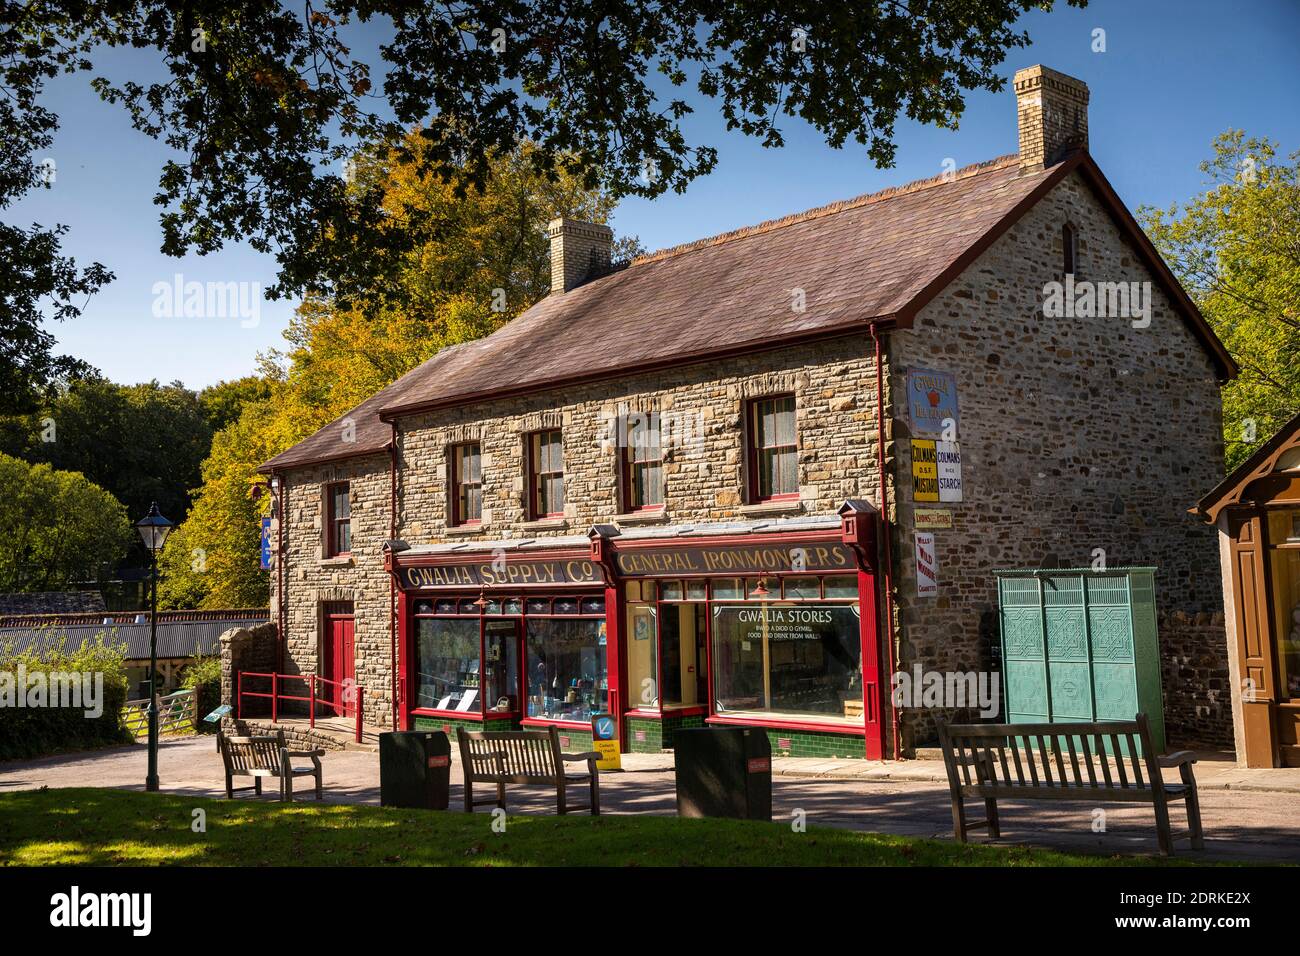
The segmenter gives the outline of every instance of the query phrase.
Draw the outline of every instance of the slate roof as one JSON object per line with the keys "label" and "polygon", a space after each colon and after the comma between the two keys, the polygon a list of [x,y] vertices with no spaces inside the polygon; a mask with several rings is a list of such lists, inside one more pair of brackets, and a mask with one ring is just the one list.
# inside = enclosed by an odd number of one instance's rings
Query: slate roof
{"label": "slate roof", "polygon": [[0,615],[20,614],[25,615],[71,613],[86,613],[104,611],[106,606],[102,594],[98,591],[58,591],[52,592],[8,593],[0,594]]}
{"label": "slate roof", "polygon": [[[387,420],[420,411],[765,349],[798,341],[847,333],[879,321],[908,326],[913,316],[1058,181],[1079,168],[1216,357],[1226,378],[1236,372],[1231,360],[1086,152],[1080,151],[1060,163],[1037,172],[1023,172],[1014,154],[941,176],[862,196],[652,254],[562,294],[551,294],[491,335],[441,352],[348,414],[357,421],[357,444],[342,445],[337,422],[263,465],[264,472],[386,448],[391,437]],[[800,313],[791,307],[794,290],[803,289],[806,308]]]}
{"label": "slate roof", "polygon": [[[34,627],[0,628],[0,645],[10,645],[17,651],[31,649],[42,650],[65,640],[67,648],[75,648],[103,634],[106,643],[126,645],[126,660],[147,660],[150,656],[150,628],[145,614],[145,623],[73,624],[52,623]],[[267,623],[268,615],[238,619],[221,619],[168,621],[159,616],[157,653],[159,658],[179,658],[220,653],[219,636],[234,627],[251,627]]]}

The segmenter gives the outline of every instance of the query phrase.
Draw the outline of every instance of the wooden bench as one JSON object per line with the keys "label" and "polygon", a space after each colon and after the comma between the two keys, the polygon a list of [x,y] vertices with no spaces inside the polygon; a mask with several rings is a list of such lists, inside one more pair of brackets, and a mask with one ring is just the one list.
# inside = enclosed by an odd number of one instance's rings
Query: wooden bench
{"label": "wooden bench", "polygon": [[[939,735],[950,788],[955,837],[965,843],[969,830],[986,827],[991,837],[1000,837],[997,799],[1038,800],[1070,800],[1109,803],[1148,803],[1153,805],[1160,851],[1169,856],[1174,850],[1168,803],[1184,800],[1190,829],[1176,836],[1190,836],[1192,849],[1204,848],[1197,791],[1192,766],[1196,758],[1189,752],[1177,752],[1161,758],[1154,754],[1146,715],[1140,714],[1131,722],[939,725]],[[964,802],[966,798],[984,799],[985,819],[976,821],[966,820]],[[1181,782],[1167,785],[1160,774],[1163,767],[1179,767]],[[1106,754],[1104,740],[1110,741],[1111,755]]]}
{"label": "wooden bench", "polygon": [[[321,801],[323,783],[320,757],[324,755],[324,750],[295,751],[287,749],[284,731],[278,731],[275,735],[255,736],[227,736],[223,733],[218,733],[218,749],[221,754],[225,770],[225,782],[227,797],[233,799],[234,793],[252,789],[260,796],[262,792],[262,779],[278,778],[281,800],[287,802],[293,801],[293,781],[300,776],[310,775],[314,777],[316,799]],[[236,788],[232,785],[235,776],[254,778],[254,785]],[[292,758],[310,758],[312,766],[293,766]]]}
{"label": "wooden bench", "polygon": [[[555,787],[557,795],[557,813],[562,814],[589,809],[593,816],[599,815],[598,753],[565,754],[561,751],[558,728],[551,727],[546,731],[535,732],[525,731],[497,732],[460,730],[458,736],[464,780],[465,811],[472,814],[475,806],[490,804],[505,809],[507,784]],[[568,802],[568,787],[586,783],[589,788],[589,800],[586,804],[570,806]],[[473,783],[496,784],[496,796],[475,800],[473,796]],[[587,765],[585,773],[567,773],[564,765],[583,761]]]}

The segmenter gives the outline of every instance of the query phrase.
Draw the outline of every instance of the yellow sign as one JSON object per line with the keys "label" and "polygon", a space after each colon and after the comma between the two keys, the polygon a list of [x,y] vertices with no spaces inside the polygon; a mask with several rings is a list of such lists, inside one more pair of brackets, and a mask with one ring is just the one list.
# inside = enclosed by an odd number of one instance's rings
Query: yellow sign
{"label": "yellow sign", "polygon": [[597,769],[602,770],[621,770],[621,755],[618,740],[595,740],[592,747],[596,753],[600,754],[600,758],[597,762]]}
{"label": "yellow sign", "polygon": [[621,755],[616,722],[611,714],[595,714],[592,718],[593,751],[600,755],[597,765],[598,770],[621,770]]}
{"label": "yellow sign", "polygon": [[936,442],[932,440],[911,439],[913,484],[913,501],[938,502],[939,498],[938,466],[936,452]]}
{"label": "yellow sign", "polygon": [[920,530],[944,530],[953,528],[953,516],[951,511],[946,509],[930,509],[922,510],[918,509],[914,513],[915,529]]}

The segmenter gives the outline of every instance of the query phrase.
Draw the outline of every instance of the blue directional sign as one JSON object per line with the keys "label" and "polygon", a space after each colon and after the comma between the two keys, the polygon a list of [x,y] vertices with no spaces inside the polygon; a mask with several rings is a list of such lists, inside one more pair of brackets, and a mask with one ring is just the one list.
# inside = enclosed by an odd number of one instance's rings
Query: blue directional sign
{"label": "blue directional sign", "polygon": [[269,570],[271,567],[271,518],[264,516],[261,520],[260,563],[260,570]]}

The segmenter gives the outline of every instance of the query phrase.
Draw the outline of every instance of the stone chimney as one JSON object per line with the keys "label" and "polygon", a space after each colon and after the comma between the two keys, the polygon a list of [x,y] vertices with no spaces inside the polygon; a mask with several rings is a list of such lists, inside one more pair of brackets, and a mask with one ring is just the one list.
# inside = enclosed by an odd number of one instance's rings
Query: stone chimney
{"label": "stone chimney", "polygon": [[608,226],[564,218],[556,218],[549,223],[548,231],[551,247],[551,290],[553,294],[566,292],[608,269],[610,265],[612,246],[612,231]]}
{"label": "stone chimney", "polygon": [[1024,172],[1039,171],[1060,161],[1072,149],[1088,147],[1088,130],[1087,111],[1089,92],[1087,85],[1079,80],[1041,65],[1037,65],[1015,72],[1014,85],[1017,98],[1020,166]]}

